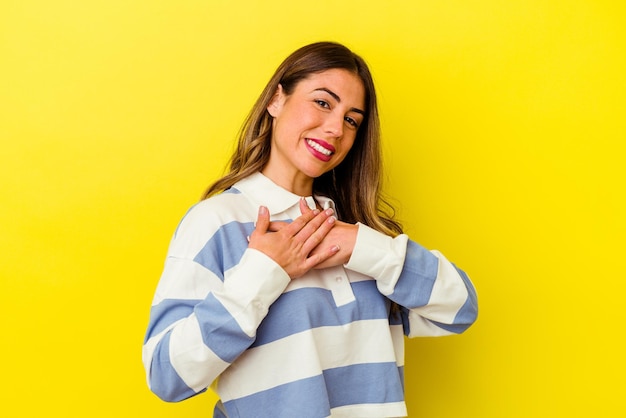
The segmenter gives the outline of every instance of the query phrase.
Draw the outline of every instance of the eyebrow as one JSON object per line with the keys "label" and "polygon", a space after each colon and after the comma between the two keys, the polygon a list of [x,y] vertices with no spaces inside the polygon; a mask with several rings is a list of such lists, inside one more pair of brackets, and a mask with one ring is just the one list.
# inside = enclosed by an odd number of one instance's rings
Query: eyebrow
{"label": "eyebrow", "polygon": [[[323,91],[327,93],[333,97],[337,102],[341,102],[341,98],[335,93],[329,89],[324,87],[323,87],[313,90],[316,91]],[[362,115],[365,115],[365,111],[354,107],[349,110],[358,113]]]}

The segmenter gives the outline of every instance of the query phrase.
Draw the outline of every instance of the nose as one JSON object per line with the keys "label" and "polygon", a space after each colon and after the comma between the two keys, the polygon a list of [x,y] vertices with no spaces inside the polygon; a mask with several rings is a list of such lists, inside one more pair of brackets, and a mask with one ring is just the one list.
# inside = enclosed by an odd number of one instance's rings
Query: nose
{"label": "nose", "polygon": [[331,114],[326,118],[324,128],[325,132],[329,134],[338,139],[342,137],[343,135],[344,124],[344,120],[343,115],[335,114]]}

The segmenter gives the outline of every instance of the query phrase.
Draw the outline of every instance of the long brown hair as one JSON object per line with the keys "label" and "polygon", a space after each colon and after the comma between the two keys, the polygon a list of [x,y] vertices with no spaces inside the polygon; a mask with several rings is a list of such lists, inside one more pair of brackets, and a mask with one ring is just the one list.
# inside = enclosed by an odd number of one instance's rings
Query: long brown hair
{"label": "long brown hair", "polygon": [[334,169],[313,180],[313,193],[327,196],[335,201],[338,214],[341,220],[351,223],[361,222],[379,231],[392,236],[402,233],[402,227],[394,218],[395,210],[381,194],[382,173],[382,156],[380,144],[380,127],[374,83],[368,67],[364,60],[344,46],[333,42],[319,42],[302,47],[291,54],[278,68],[268,83],[245,120],[239,133],[237,148],[230,161],[230,171],[223,177],[211,185],[204,194],[204,198],[228,189],[238,181],[258,171],[262,170],[269,160],[271,147],[272,119],[267,108],[280,83],[285,94],[291,94],[298,83],[312,74],[332,69],[345,69],[359,76],[365,88],[365,117],[359,128],[353,146],[343,161]]}

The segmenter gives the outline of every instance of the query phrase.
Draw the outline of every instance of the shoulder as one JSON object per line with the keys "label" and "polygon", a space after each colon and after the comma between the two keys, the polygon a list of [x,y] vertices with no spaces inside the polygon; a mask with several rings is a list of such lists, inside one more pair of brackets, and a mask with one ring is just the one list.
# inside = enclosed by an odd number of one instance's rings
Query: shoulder
{"label": "shoulder", "polygon": [[256,220],[256,212],[253,206],[246,197],[235,189],[229,190],[201,201],[190,208],[183,218],[176,232],[177,234],[187,227],[191,226],[194,228],[210,229],[234,221],[246,222]]}
{"label": "shoulder", "polygon": [[191,207],[183,217],[175,231],[172,240],[170,250],[176,253],[177,249],[200,246],[210,240],[212,236],[226,225],[234,223],[255,223],[257,210],[246,197],[235,189],[227,191],[201,201]]}

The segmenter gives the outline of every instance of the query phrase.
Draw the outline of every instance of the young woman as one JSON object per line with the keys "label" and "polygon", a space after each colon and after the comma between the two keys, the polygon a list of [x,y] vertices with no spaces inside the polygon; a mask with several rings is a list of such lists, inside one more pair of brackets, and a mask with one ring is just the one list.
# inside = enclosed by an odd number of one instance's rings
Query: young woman
{"label": "young woman", "polygon": [[464,332],[477,317],[477,298],[469,278],[437,251],[428,251],[402,233],[380,191],[381,165],[377,104],[372,78],[364,60],[340,44],[324,42],[308,45],[294,52],[280,65],[245,121],[229,173],[209,188],[204,199],[187,213],[174,234],[153,303],[142,357],[151,390],[166,401],[180,401],[212,387],[220,397],[213,417],[406,417],[403,389],[404,336],[436,336]]}

